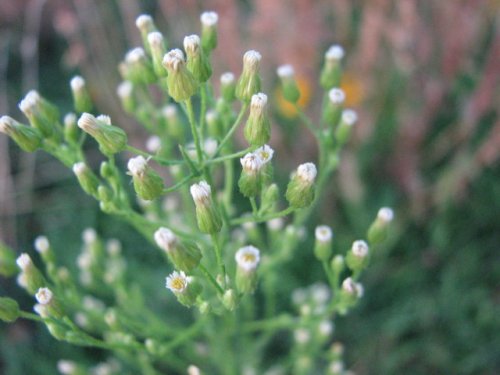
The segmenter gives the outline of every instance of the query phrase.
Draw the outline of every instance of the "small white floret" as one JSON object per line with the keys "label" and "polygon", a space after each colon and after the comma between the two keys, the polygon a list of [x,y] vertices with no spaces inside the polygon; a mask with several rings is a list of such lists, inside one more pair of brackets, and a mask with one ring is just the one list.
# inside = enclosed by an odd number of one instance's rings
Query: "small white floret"
{"label": "small white floret", "polygon": [[348,109],[347,109],[342,112],[342,122],[350,126],[354,125],[357,121],[358,117],[355,111]]}
{"label": "small white floret", "polygon": [[272,158],[274,154],[274,150],[267,144],[260,147],[253,152],[258,155],[260,158],[263,164],[265,164],[269,162]]}
{"label": "small white floret", "polygon": [[393,210],[391,208],[387,207],[383,207],[378,211],[377,218],[382,222],[385,224],[389,223],[393,220],[394,216]]}
{"label": "small white floret", "polygon": [[297,170],[297,176],[301,179],[307,182],[312,183],[316,177],[317,173],[317,170],[315,165],[316,164],[308,162],[310,163],[305,163],[300,165]]}
{"label": "small white floret", "polygon": [[294,331],[294,337],[295,341],[299,344],[305,344],[309,342],[311,338],[311,336],[310,331],[304,328],[300,328]]}
{"label": "small white floret", "polygon": [[194,201],[200,203],[205,202],[210,196],[211,192],[211,188],[206,181],[201,181],[197,184],[193,184],[190,188],[190,192]]}
{"label": "small white floret", "polygon": [[330,102],[333,104],[338,105],[342,104],[345,100],[345,94],[343,90],[338,88],[332,88],[329,92],[328,94]]}
{"label": "small white floret", "polygon": [[280,78],[292,78],[294,75],[294,70],[292,66],[293,65],[285,64],[287,65],[282,65],[277,69],[277,73]]}
{"label": "small white floret", "polygon": [[94,243],[97,239],[97,234],[94,228],[87,228],[83,231],[82,236],[83,242],[88,245]]}
{"label": "small white floret", "polygon": [[144,59],[145,59],[146,55],[144,49],[140,47],[137,47],[133,49],[129,51],[128,51],[125,57],[125,61],[128,63],[136,63]]}
{"label": "small white floret", "polygon": [[186,276],[186,275],[183,271],[179,272],[175,271],[173,273],[169,275],[166,279],[166,288],[170,289],[172,292],[177,293],[183,293],[187,288],[190,282],[190,278]]}
{"label": "small white floret", "polygon": [[343,47],[339,45],[332,45],[327,51],[325,55],[326,59],[329,60],[341,60],[344,56],[345,53]]}
{"label": "small white floret", "polygon": [[156,243],[159,247],[165,251],[170,251],[172,247],[176,244],[177,240],[177,238],[173,232],[169,229],[164,227],[160,227],[154,234],[154,238]]}
{"label": "small white floret", "polygon": [[22,271],[26,271],[26,269],[32,265],[32,261],[30,257],[27,253],[23,253],[17,258],[16,262],[19,267]]}
{"label": "small white floret", "polygon": [[216,12],[210,11],[205,11],[207,12],[203,12],[200,17],[200,20],[203,26],[210,27],[216,25],[218,21],[218,15]]}
{"label": "small white floret", "polygon": [[240,164],[241,162],[242,167],[245,172],[254,174],[256,173],[261,169],[262,165],[262,161],[259,156],[253,153],[247,153],[244,157],[240,159]]}
{"label": "small white floret", "polygon": [[363,258],[367,256],[369,251],[369,249],[368,245],[365,241],[361,240],[358,240],[353,242],[352,247],[351,249],[353,254],[357,257]]}
{"label": "small white floret", "polygon": [[260,251],[256,247],[249,245],[251,246],[246,246],[241,248],[237,251],[235,255],[235,259],[239,267],[246,271],[251,271],[255,270],[258,265],[260,261]]}
{"label": "small white floret", "polygon": [[146,142],[146,148],[149,152],[153,153],[157,153],[161,148],[161,138],[155,135],[150,137],[149,137]]}
{"label": "small white floret", "polygon": [[42,254],[46,253],[49,249],[50,248],[50,244],[47,237],[45,236],[38,236],[35,240],[34,242],[34,246],[38,253]]}
{"label": "small white floret", "polygon": [[331,241],[333,234],[333,233],[330,227],[325,225],[322,225],[315,228],[315,236],[316,240],[322,243],[327,243]]}
{"label": "small white floret", "polygon": [[67,360],[59,360],[57,363],[57,368],[59,372],[63,375],[72,375],[77,369],[77,367],[75,363],[71,361]]}
{"label": "small white floret", "polygon": [[141,30],[146,30],[150,27],[149,26],[153,24],[153,20],[151,16],[146,14],[141,14],[143,15],[139,15],[136,20],[136,26]]}
{"label": "small white floret", "polygon": [[177,72],[184,64],[185,63],[184,56],[183,52],[179,49],[173,49],[164,55],[163,60],[163,64],[168,70]]}
{"label": "small white floret", "polygon": [[129,81],[124,81],[120,83],[117,88],[117,95],[120,97],[118,98],[124,99],[128,98],[132,95],[133,89],[133,84]]}
{"label": "small white floret", "polygon": [[231,72],[224,72],[220,77],[220,83],[223,85],[228,85],[234,83],[235,79],[235,75]]}
{"label": "small white floret", "polygon": [[199,36],[195,34],[193,34],[185,37],[183,42],[184,48],[189,57],[190,56],[194,54],[196,54],[199,50],[200,44],[201,42]]}
{"label": "small white floret", "polygon": [[144,173],[147,167],[147,160],[142,156],[140,155],[138,156],[130,159],[127,164],[128,169],[132,175],[136,176],[140,175]]}
{"label": "small white floret", "polygon": [[153,47],[158,47],[162,46],[164,40],[163,36],[160,32],[156,31],[149,33],[147,37],[148,41],[149,44]]}
{"label": "small white floret", "polygon": [[53,294],[51,290],[49,288],[43,287],[45,288],[39,288],[36,294],[35,295],[37,302],[42,305],[49,305],[53,298]]}
{"label": "small white floret", "polygon": [[254,50],[249,50],[244,54],[243,59],[244,67],[252,69],[252,70],[257,69],[262,58],[261,54],[258,52]]}

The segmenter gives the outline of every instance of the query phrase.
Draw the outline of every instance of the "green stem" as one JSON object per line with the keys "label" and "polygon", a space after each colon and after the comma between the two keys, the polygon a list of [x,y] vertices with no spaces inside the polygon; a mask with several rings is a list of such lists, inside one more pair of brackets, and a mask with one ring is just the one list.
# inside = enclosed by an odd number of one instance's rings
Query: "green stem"
{"label": "green stem", "polygon": [[196,177],[192,174],[189,174],[189,175],[185,177],[181,180],[172,186],[168,188],[163,189],[163,194],[171,192],[176,190],[182,187],[194,177]]}
{"label": "green stem", "polygon": [[317,135],[317,131],[314,126],[314,125],[307,115],[304,113],[302,109],[298,104],[294,103],[294,107],[296,110],[298,114],[300,119],[304,122],[308,129],[315,135]]}
{"label": "green stem", "polygon": [[124,148],[128,151],[133,153],[139,155],[155,160],[158,164],[168,166],[173,165],[177,165],[185,163],[185,161],[183,160],[168,160],[148,153],[132,146],[128,145]]}
{"label": "green stem", "polygon": [[206,319],[201,318],[196,321],[196,323],[191,326],[183,331],[183,333],[178,336],[167,344],[165,345],[164,350],[167,352],[172,350],[178,346],[191,339],[198,334],[200,330],[204,327]]}
{"label": "green stem", "polygon": [[206,123],[205,119],[207,108],[207,85],[208,84],[204,83],[201,86],[200,90],[201,100],[201,106],[199,119],[201,143],[203,143],[205,132]]}
{"label": "green stem", "polygon": [[254,197],[250,197],[249,199],[251,204],[252,210],[254,217],[257,217],[258,213],[258,209],[257,205],[256,200]]}
{"label": "green stem", "polygon": [[240,111],[235,121],[225,136],[220,143],[214,155],[214,156],[218,155],[224,146],[230,139],[233,134],[236,130],[244,115],[248,106],[248,103],[244,103],[242,106]]}
{"label": "green stem", "polygon": [[40,322],[44,322],[44,319],[37,315],[32,313],[23,311],[19,311],[19,317],[26,319],[35,321]]}
{"label": "green stem", "polygon": [[213,284],[216,289],[217,289],[218,293],[222,295],[224,292],[224,291],[220,285],[218,284],[216,280],[205,267],[201,264],[199,266],[200,270],[205,276],[209,281],[209,282]]}
{"label": "green stem", "polygon": [[249,322],[243,325],[242,330],[244,332],[249,332],[271,330],[275,330],[285,328],[292,328],[297,326],[297,322],[289,315],[282,315],[277,317],[269,319],[257,321]]}
{"label": "green stem", "polygon": [[244,150],[240,151],[239,152],[223,156],[217,158],[213,158],[208,160],[203,163],[206,165],[215,163],[223,161],[229,160],[243,156],[249,152],[250,152],[254,149],[251,147]]}
{"label": "green stem", "polygon": [[201,147],[199,135],[196,125],[195,118],[195,116],[192,104],[191,98],[190,98],[185,101],[187,113],[191,129],[191,131],[195,145],[197,154],[198,162],[200,164],[202,163],[203,159],[202,149]]}
{"label": "green stem", "polygon": [[279,212],[267,215],[260,217],[249,216],[245,216],[235,219],[231,220],[230,223],[232,225],[238,225],[247,222],[252,221],[256,223],[264,222],[272,219],[282,217],[287,215],[293,212],[296,209],[293,207],[288,207],[288,208]]}
{"label": "green stem", "polygon": [[222,256],[222,250],[218,242],[217,234],[211,234],[211,236],[214,247],[216,258],[217,263],[219,267],[222,277],[222,284],[223,288],[225,288],[226,280],[226,271]]}

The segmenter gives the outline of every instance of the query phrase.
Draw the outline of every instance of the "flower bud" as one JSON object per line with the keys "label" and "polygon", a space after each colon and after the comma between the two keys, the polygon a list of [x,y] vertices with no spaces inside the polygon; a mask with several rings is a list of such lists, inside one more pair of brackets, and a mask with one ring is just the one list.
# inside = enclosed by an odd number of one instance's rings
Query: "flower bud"
{"label": "flower bud", "polygon": [[334,274],[336,279],[338,279],[338,278],[343,271],[345,267],[345,261],[343,256],[341,255],[337,255],[333,257],[331,261],[330,266]]}
{"label": "flower bud", "polygon": [[213,137],[217,139],[222,139],[225,134],[224,129],[224,125],[221,118],[219,114],[216,110],[211,109],[206,112],[205,120],[207,125],[208,134]]}
{"label": "flower bud", "polygon": [[257,283],[257,267],[260,261],[260,252],[255,246],[245,246],[238,250],[235,255],[235,259],[237,263],[236,278],[236,287],[240,293],[253,293]]}
{"label": "flower bud", "polygon": [[176,296],[180,303],[188,307],[192,306],[196,303],[196,299],[201,292],[201,285],[195,281],[194,277],[188,277],[183,271],[179,272],[175,271],[166,278],[166,287],[172,291]]}
{"label": "flower bud", "polygon": [[17,258],[16,262],[18,266],[22,271],[21,275],[23,275],[23,281],[24,285],[22,285],[31,295],[35,295],[39,288],[44,287],[46,283],[43,276],[33,263],[29,255],[24,253]]}
{"label": "flower bud", "polygon": [[333,234],[331,228],[325,225],[321,225],[316,227],[315,232],[315,240],[314,253],[317,259],[323,262],[326,262],[331,258],[332,250],[331,246]]}
{"label": "flower bud", "polygon": [[389,228],[389,224],[393,221],[394,214],[392,209],[388,207],[382,207],[378,212],[377,217],[370,227],[367,234],[368,240],[372,245],[378,244],[382,242],[387,238]]}
{"label": "flower bud", "polygon": [[353,242],[351,249],[348,252],[346,256],[346,263],[348,267],[352,270],[354,274],[359,274],[359,272],[363,270],[368,265],[369,259],[369,249],[368,244],[362,240],[358,240]]}
{"label": "flower bud", "polygon": [[163,35],[160,31],[155,31],[147,34],[147,39],[152,60],[153,65],[153,69],[157,77],[166,77],[168,73],[164,68],[162,64],[163,57],[167,51]]}
{"label": "flower bud", "polygon": [[185,101],[195,94],[198,88],[198,82],[191,72],[186,67],[186,63],[184,59],[184,55],[180,49],[174,49],[165,54],[162,64],[168,71],[167,83],[170,96],[176,101],[179,102]]}
{"label": "flower bud", "polygon": [[117,94],[120,100],[121,105],[125,112],[131,114],[135,112],[137,108],[137,102],[133,93],[134,86],[133,86],[132,82],[128,81],[122,81],[117,88]]}
{"label": "flower bud", "polygon": [[262,181],[263,185],[267,185],[271,183],[273,178],[273,174],[274,172],[272,164],[270,161],[272,160],[274,154],[274,150],[268,145],[266,144],[254,150],[254,154],[258,155],[261,160],[262,164],[261,175],[262,173]]}
{"label": "flower bud", "polygon": [[143,48],[138,47],[129,51],[125,56],[125,64],[122,69],[123,78],[130,81],[135,84],[148,84],[156,82],[156,76],[151,62],[148,58]]}
{"label": "flower bud", "polygon": [[127,146],[127,135],[121,128],[111,125],[109,117],[105,116],[105,117],[100,116],[96,118],[92,115],[88,113],[83,113],[79,119],[77,125],[84,131],[92,136],[98,143],[101,151],[106,155],[111,155],[121,151]]}
{"label": "flower bud", "polygon": [[220,85],[221,95],[224,100],[229,103],[233,102],[235,99],[235,94],[236,86],[235,77],[233,73],[231,72],[225,72],[227,73],[223,73],[220,77]]}
{"label": "flower bud", "polygon": [[356,282],[350,277],[348,277],[342,282],[341,297],[341,302],[346,302],[347,305],[351,305],[357,299],[362,297],[364,293],[364,289],[362,285]]}
{"label": "flower bud", "polygon": [[50,269],[55,270],[55,255],[52,249],[49,241],[46,236],[39,236],[35,238],[34,245],[35,249],[40,255],[47,266],[48,272]]}
{"label": "flower bud", "polygon": [[177,141],[183,144],[185,136],[184,131],[185,127],[184,126],[178,112],[177,106],[173,104],[169,104],[162,108],[162,115],[165,122],[167,131],[169,135]]}
{"label": "flower bud", "polygon": [[317,173],[316,166],[312,163],[306,163],[299,166],[296,173],[293,176],[287,187],[287,190],[285,196],[290,205],[295,208],[303,208],[308,206],[313,202],[315,195],[315,190],[314,183]]}
{"label": "flower bud", "polygon": [[341,61],[344,55],[344,50],[341,46],[337,45],[332,45],[325,54],[325,62],[321,73],[320,80],[320,84],[326,91],[334,87],[339,87],[341,78]]}
{"label": "flower bud", "polygon": [[212,74],[212,69],[208,58],[205,54],[203,50],[200,45],[200,39],[198,35],[192,35],[184,37],[184,48],[186,52],[187,58],[187,68],[200,83],[205,82],[209,79]]}
{"label": "flower bud", "polygon": [[71,79],[70,84],[72,92],[74,107],[76,112],[80,113],[87,112],[91,111],[92,107],[92,102],[88,90],[87,91],[85,80],[80,76],[76,76]]}
{"label": "flower bud", "polygon": [[42,133],[45,137],[49,137],[58,131],[57,126],[59,119],[59,112],[57,108],[47,100],[40,96],[38,92],[32,89],[19,104],[19,107],[28,119],[31,125]]}
{"label": "flower bud", "polygon": [[79,142],[80,136],[80,131],[77,125],[77,116],[73,113],[69,113],[65,115],[63,120],[64,124],[64,138],[67,143],[75,145]]}
{"label": "flower bud", "polygon": [[262,166],[262,162],[259,156],[254,153],[247,153],[240,161],[242,166],[242,170],[238,184],[241,193],[246,197],[256,197],[260,193],[261,187],[261,175],[260,171]]}
{"label": "flower bud", "polygon": [[152,200],[160,196],[163,192],[164,185],[161,177],[152,168],[148,166],[146,159],[142,156],[137,156],[129,160],[127,165],[131,176],[132,176],[134,188],[139,197],[145,200]]}
{"label": "flower bud", "polygon": [[279,199],[279,189],[277,185],[273,183],[266,188],[263,193],[261,206],[265,209],[273,209],[274,207],[277,203]]}
{"label": "flower bud", "polygon": [[32,152],[39,148],[42,141],[42,137],[40,131],[37,129],[29,126],[23,125],[12,118],[8,116],[2,116],[0,119],[0,132],[4,133],[10,137],[23,150],[27,152]]}
{"label": "flower bud", "polygon": [[224,306],[228,311],[232,311],[237,307],[238,303],[238,297],[236,292],[232,289],[229,289],[224,292],[224,294],[222,298],[222,302]]}
{"label": "flower bud", "polygon": [[151,48],[148,39],[148,34],[158,31],[156,26],[151,16],[146,14],[141,14],[136,19],[136,27],[139,29],[144,47],[149,54],[152,54]]}
{"label": "flower bud", "polygon": [[237,83],[236,88],[235,94],[237,98],[244,102],[249,102],[252,98],[252,96],[260,91],[261,83],[259,73],[259,67],[261,58],[261,54],[259,52],[252,50],[245,52],[243,59],[243,70],[241,75]]}
{"label": "flower bud", "polygon": [[277,69],[277,73],[280,79],[283,93],[283,97],[288,101],[292,103],[296,103],[300,97],[300,92],[298,88],[293,67],[290,65],[282,65]]}
{"label": "flower bud", "polygon": [[189,188],[196,207],[196,216],[199,229],[204,233],[213,234],[219,232],[222,227],[222,221],[220,215],[213,202],[211,196],[211,188],[206,181],[201,181],[198,184],[194,184]]}
{"label": "flower bud", "polygon": [[325,106],[323,113],[323,121],[332,127],[336,127],[341,117],[342,113],[343,104],[345,100],[345,94],[343,90],[339,88],[332,88],[328,93],[328,99]]}
{"label": "flower bud", "polygon": [[54,318],[59,319],[63,317],[63,313],[61,308],[52,291],[48,287],[44,287],[38,289],[35,295],[35,297],[38,303],[43,306],[48,316]]}
{"label": "flower bud", "polygon": [[201,14],[200,19],[202,25],[201,44],[203,49],[206,54],[209,54],[212,50],[216,48],[217,44],[217,32],[218,14],[212,11],[208,11]]}
{"label": "flower bud", "polygon": [[357,115],[355,111],[347,109],[343,111],[341,117],[340,122],[335,132],[335,137],[339,145],[345,144],[349,137],[352,129],[352,126],[356,123],[357,119]]}
{"label": "flower bud", "polygon": [[187,272],[197,267],[200,262],[202,255],[198,246],[193,241],[180,241],[172,231],[164,227],[161,227],[155,232],[154,237],[155,241],[160,248],[165,251],[169,258],[176,268],[182,271]]}
{"label": "flower bud", "polygon": [[99,185],[99,179],[92,171],[84,162],[79,162],[73,165],[73,171],[77,178],[82,188],[87,194],[97,197],[97,192]]}
{"label": "flower bud", "polygon": [[9,247],[0,241],[0,275],[5,277],[9,277],[14,275],[18,273],[18,268],[16,264],[16,253]]}
{"label": "flower bud", "polygon": [[18,303],[14,300],[10,298],[4,297],[0,297],[0,320],[7,322],[14,322],[19,317],[20,311]]}
{"label": "flower bud", "polygon": [[268,99],[266,94],[259,93],[252,96],[250,107],[250,111],[244,130],[244,137],[251,146],[261,146],[269,141],[271,133],[269,116],[267,112],[267,103]]}

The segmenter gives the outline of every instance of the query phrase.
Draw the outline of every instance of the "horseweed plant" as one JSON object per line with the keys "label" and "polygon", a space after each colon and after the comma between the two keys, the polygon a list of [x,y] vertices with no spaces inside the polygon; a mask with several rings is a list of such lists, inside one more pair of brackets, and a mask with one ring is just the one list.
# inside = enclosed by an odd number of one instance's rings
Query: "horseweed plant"
{"label": "horseweed plant", "polygon": [[[356,240],[345,254],[332,254],[333,231],[326,225],[316,226],[314,247],[310,249],[323,268],[327,282],[289,291],[293,308],[278,311],[276,288],[279,277],[306,234],[304,227],[339,161],[339,155],[357,119],[355,111],[343,108],[344,92],[339,88],[344,50],[335,44],[326,53],[319,84],[325,90],[321,121],[316,125],[303,113],[298,103],[300,92],[290,64],[277,68],[284,98],[294,106],[301,120],[315,137],[319,151],[319,165],[306,160],[293,171],[285,191],[286,208],[280,209],[280,188],[273,180],[273,158],[280,156],[268,145],[271,135],[268,96],[262,92],[259,71],[262,55],[254,50],[244,53],[242,73],[238,80],[230,71],[220,76],[220,95],[216,98],[210,83],[212,72],[211,55],[217,44],[217,13],[207,12],[201,15],[201,36],[191,35],[184,38],[184,50],[167,48],[167,41],[148,14],[139,16],[136,23],[144,45],[128,52],[118,67],[123,79],[117,91],[124,110],[139,121],[151,134],[145,151],[129,146],[126,132],[105,115],[92,114],[93,104],[83,77],[73,77],[71,84],[75,113],[66,114],[62,122],[58,109],[36,91],[29,92],[19,105],[31,125],[23,124],[7,116],[0,118],[0,130],[26,151],[44,150],[72,169],[82,189],[98,201],[101,210],[128,222],[165,256],[165,286],[186,309],[191,309],[194,323],[184,328],[167,321],[168,311],[155,312],[147,307],[140,295],[127,281],[131,278],[118,240],[103,241],[92,228],[83,232],[83,249],[77,260],[79,278],[73,278],[68,269],[57,264],[56,253],[46,237],[38,237],[34,244],[45,266],[44,273],[25,252],[16,259],[13,252],[2,244],[0,272],[8,277],[18,273],[18,284],[36,299],[35,314],[22,311],[12,298],[1,298],[0,317],[9,323],[20,317],[42,322],[54,338],[77,345],[95,347],[112,351],[116,358],[92,368],[95,373],[117,374],[130,373],[157,374],[171,371],[213,374],[308,374],[312,373],[345,374],[340,343],[333,343],[334,317],[348,312],[364,294],[359,280],[373,251],[386,237],[393,214],[390,208],[382,208],[368,231],[366,240]],[[104,157],[97,174],[86,162],[82,146],[88,136],[97,142]],[[287,356],[279,361],[267,354],[276,336],[291,333]],[[61,359],[57,367],[62,374],[86,374],[92,370],[83,364]],[[128,160],[126,176],[117,166],[116,155],[125,151],[136,155]],[[249,212],[243,212],[235,203],[235,184],[248,204]],[[241,125],[248,148],[239,149],[233,135]],[[140,204],[140,211],[127,193],[130,179]],[[173,183],[167,186],[157,169],[169,169]],[[162,92],[161,106],[154,99],[149,88]],[[285,227],[286,216],[293,216],[292,222]],[[193,106],[193,96],[200,99]]]}

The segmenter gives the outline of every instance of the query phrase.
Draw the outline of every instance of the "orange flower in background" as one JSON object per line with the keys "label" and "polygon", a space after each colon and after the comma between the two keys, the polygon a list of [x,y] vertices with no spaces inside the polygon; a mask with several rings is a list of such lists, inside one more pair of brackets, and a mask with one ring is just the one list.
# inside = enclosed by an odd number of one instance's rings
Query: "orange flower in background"
{"label": "orange flower in background", "polygon": [[[281,115],[287,118],[292,119],[297,117],[297,111],[292,103],[288,102],[284,97],[281,85],[278,86],[275,91],[275,98],[276,106]],[[304,77],[297,76],[296,79],[298,89],[300,93],[300,97],[297,104],[300,108],[305,108],[309,103],[311,99],[311,95],[312,91],[311,83]]]}
{"label": "orange flower in background", "polygon": [[342,74],[341,87],[345,94],[345,98],[344,107],[353,107],[361,103],[364,98],[365,91],[361,83],[359,78],[353,74],[349,72],[345,72]]}

